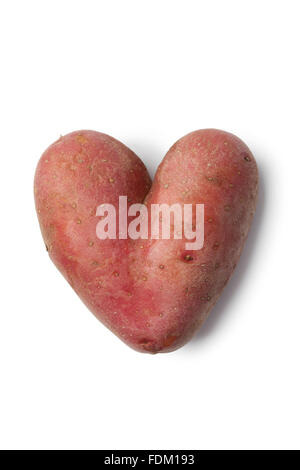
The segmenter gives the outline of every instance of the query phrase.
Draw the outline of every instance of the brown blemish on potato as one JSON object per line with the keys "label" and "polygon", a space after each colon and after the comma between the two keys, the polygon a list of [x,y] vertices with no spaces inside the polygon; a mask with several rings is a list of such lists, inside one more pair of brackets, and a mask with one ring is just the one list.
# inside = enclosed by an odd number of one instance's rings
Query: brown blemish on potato
{"label": "brown blemish on potato", "polygon": [[74,208],[77,208],[77,204],[76,203],[72,203],[71,207],[72,205],[72,208],[76,209]]}
{"label": "brown blemish on potato", "polygon": [[218,241],[217,243],[216,241],[213,246],[213,249],[218,249],[219,245]]}
{"label": "brown blemish on potato", "polygon": [[90,241],[88,245],[91,247],[95,244],[94,243],[93,241]]}
{"label": "brown blemish on potato", "polygon": [[142,339],[138,341],[138,344],[143,347],[143,349],[151,351],[149,350],[151,350],[153,345],[153,341],[149,339],[145,338],[142,338]]}
{"label": "brown blemish on potato", "polygon": [[231,210],[231,206],[229,205],[225,205],[224,208],[225,211],[228,212]]}
{"label": "brown blemish on potato", "polygon": [[161,270],[164,269],[164,265],[162,264],[160,265],[159,266],[159,267]]}
{"label": "brown blemish on potato", "polygon": [[171,335],[170,335],[166,337],[164,341],[163,347],[169,347],[174,343],[177,338],[177,336]]}
{"label": "brown blemish on potato", "polygon": [[164,188],[167,189],[169,186],[169,184],[164,184]]}
{"label": "brown blemish on potato", "polygon": [[142,279],[143,281],[147,281],[147,277],[146,276],[142,276]]}
{"label": "brown blemish on potato", "polygon": [[81,143],[79,144],[84,144],[88,142],[88,139],[81,134],[78,134],[76,137],[77,142]]}
{"label": "brown blemish on potato", "polygon": [[81,219],[77,219],[76,223],[79,224],[83,223],[82,222]]}
{"label": "brown blemish on potato", "polygon": [[209,223],[212,223],[213,221],[212,217],[211,219],[210,217],[208,220]]}
{"label": "brown blemish on potato", "polygon": [[185,254],[187,255],[184,255],[184,260],[188,262],[193,261],[193,257],[189,254]]}
{"label": "brown blemish on potato", "polygon": [[242,155],[245,161],[250,162],[251,160],[250,156],[246,153],[242,153]]}
{"label": "brown blemish on potato", "polygon": [[111,177],[107,180],[111,183],[114,183],[115,179],[114,181],[114,178]]}
{"label": "brown blemish on potato", "polygon": [[119,277],[119,272],[115,271],[114,273],[113,271],[113,276],[115,277]]}
{"label": "brown blemish on potato", "polygon": [[222,180],[220,176],[216,175],[217,176],[205,176],[206,180],[217,185],[221,186]]}

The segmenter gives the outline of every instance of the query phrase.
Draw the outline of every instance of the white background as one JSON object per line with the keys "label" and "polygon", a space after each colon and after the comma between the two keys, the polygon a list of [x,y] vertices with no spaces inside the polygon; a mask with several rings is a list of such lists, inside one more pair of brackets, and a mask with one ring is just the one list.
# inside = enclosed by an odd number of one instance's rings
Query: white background
{"label": "white background", "polygon": [[[0,448],[194,449],[299,448],[300,391],[299,362],[300,354],[299,261],[299,189],[300,185],[299,122],[300,95],[299,42],[299,1],[189,1],[164,0],[88,1],[10,1],[1,1],[0,11],[1,83],[0,92],[1,232],[0,375]],[[174,141],[192,130],[208,127],[220,128],[235,133],[249,145],[258,162],[261,179],[259,206],[247,245],[234,275],[203,329],[188,345],[174,353],[154,356],[137,353],[123,344],[89,313],[47,257],[34,210],[32,185],[35,167],[43,150],[61,135],[81,128],[98,130],[114,136],[132,148],[144,161],[153,175],[160,160]]]}

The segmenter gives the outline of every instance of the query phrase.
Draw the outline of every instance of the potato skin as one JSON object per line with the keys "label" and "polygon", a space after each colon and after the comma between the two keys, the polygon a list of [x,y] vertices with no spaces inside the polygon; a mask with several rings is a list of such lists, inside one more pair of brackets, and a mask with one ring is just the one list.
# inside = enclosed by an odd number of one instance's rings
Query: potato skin
{"label": "potato skin", "polygon": [[[182,138],[171,147],[158,169],[152,187],[150,178],[141,160],[125,146],[111,137],[94,131],[77,131],[62,137],[45,151],[40,160],[35,174],[35,202],[42,234],[51,259],[95,316],[131,347],[139,351],[152,353],[173,351],[186,343],[203,322],[231,276],[241,252],[255,211],[258,183],[258,174],[255,160],[247,146],[233,134],[213,129],[194,131]],[[205,204],[205,238],[203,248],[186,257],[185,240],[99,240],[96,236],[96,227],[99,220],[95,209],[102,203],[118,204],[119,195],[127,195],[129,203],[144,202],[149,208],[152,203]]]}

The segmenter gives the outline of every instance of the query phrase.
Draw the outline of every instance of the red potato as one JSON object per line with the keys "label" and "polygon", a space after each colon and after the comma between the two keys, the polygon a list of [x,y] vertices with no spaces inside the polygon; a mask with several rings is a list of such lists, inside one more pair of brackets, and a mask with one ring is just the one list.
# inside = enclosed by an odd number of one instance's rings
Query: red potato
{"label": "red potato", "polygon": [[[35,201],[42,234],[51,259],[90,310],[112,331],[127,344],[138,351],[152,353],[173,351],[186,343],[205,320],[230,277],[241,253],[255,211],[258,183],[258,174],[255,159],[246,145],[232,134],[214,129],[191,132],[173,145],[158,168],[152,186],[147,170],[139,158],[123,144],[107,135],[92,131],[73,132],[61,138],[50,146],[41,157],[35,174]],[[144,202],[148,208],[153,204],[204,204],[204,244],[202,250],[186,251],[186,239],[113,239],[100,240],[95,233],[99,219],[96,215],[98,205],[105,203],[118,205],[120,195],[127,195],[129,204]]]}

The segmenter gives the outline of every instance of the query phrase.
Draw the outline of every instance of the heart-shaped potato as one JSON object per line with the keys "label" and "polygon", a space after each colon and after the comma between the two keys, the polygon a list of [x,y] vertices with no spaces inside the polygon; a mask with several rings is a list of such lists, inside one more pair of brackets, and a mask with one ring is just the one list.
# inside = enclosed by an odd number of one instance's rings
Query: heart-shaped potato
{"label": "heart-shaped potato", "polygon": [[[186,343],[207,317],[235,268],[247,235],[254,214],[258,184],[258,174],[255,160],[247,146],[232,134],[212,129],[194,131],[182,138],[171,147],[158,169],[152,185],[147,170],[139,158],[123,144],[108,135],[92,131],[73,132],[61,138],[50,146],[41,157],[35,174],[35,201],[42,234],[51,259],[89,309],[112,331],[126,343],[138,351],[154,353],[172,351]],[[97,210],[102,204],[113,204],[119,221],[119,196],[127,196],[128,204],[143,203],[149,210],[155,204],[180,204],[204,204],[204,245],[196,250],[187,250],[187,238],[174,239],[174,219],[171,227],[173,234],[170,239],[151,238],[150,217],[148,239],[116,238],[99,239],[96,233],[97,225],[101,219]]]}

